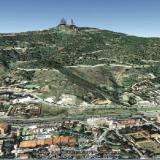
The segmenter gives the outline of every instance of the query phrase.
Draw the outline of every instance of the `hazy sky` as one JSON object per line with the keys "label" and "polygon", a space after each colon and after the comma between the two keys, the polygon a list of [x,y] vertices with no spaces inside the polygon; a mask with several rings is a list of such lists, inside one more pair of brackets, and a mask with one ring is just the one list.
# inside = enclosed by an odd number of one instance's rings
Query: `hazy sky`
{"label": "hazy sky", "polygon": [[61,18],[64,17],[69,21],[72,17],[78,26],[88,26],[102,28],[134,35],[143,36],[160,36],[160,0],[0,0],[0,32],[18,32],[23,31],[44,29],[49,27],[56,26]]}

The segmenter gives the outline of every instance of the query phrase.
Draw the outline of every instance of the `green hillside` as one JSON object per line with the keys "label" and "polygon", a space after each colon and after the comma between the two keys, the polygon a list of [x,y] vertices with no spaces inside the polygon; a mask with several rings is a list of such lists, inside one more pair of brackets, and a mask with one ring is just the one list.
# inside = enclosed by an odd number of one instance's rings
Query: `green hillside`
{"label": "green hillside", "polygon": [[65,27],[58,27],[47,30],[36,32],[30,32],[14,34],[4,35],[0,35],[0,56],[1,61],[17,60],[26,61],[34,60],[38,60],[37,64],[41,65],[41,62],[48,67],[54,65],[53,62],[57,62],[63,65],[90,64],[93,65],[101,63],[108,63],[114,61],[134,63],[145,63],[141,60],[156,60],[160,58],[159,50],[160,48],[160,38],[142,38],[133,36],[129,36],[125,34],[117,33],[105,30],[96,29],[90,28],[82,28],[74,29],[67,26]]}
{"label": "green hillside", "polygon": [[[144,38],[103,30],[93,28],[81,27],[59,26],[48,30],[11,34],[0,34],[0,71],[1,75],[0,80],[0,84],[4,84],[6,77],[14,78],[16,80],[28,80],[32,83],[33,82],[39,84],[44,97],[56,95],[57,99],[63,93],[76,95],[77,97],[90,102],[94,99],[99,98],[105,99],[108,98],[116,103],[120,103],[120,98],[123,93],[130,90],[133,84],[146,79],[148,74],[151,73],[159,77],[160,42],[160,38]],[[45,88],[47,88],[47,94]]]}

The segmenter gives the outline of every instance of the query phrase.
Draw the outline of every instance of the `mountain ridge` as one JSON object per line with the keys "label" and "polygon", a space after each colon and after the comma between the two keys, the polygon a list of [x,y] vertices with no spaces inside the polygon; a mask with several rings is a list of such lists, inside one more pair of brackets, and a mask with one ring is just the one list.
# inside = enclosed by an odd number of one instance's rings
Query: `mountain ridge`
{"label": "mountain ridge", "polygon": [[[58,48],[55,52],[62,52],[58,50],[62,47],[64,47],[64,52],[66,52],[70,50],[77,53],[78,51],[77,50],[82,53],[85,52],[93,52],[97,50],[104,50],[103,58],[106,57],[115,56],[117,60],[118,59],[122,58],[123,62],[124,56],[121,54],[127,54],[128,51],[132,53],[130,56],[133,54],[137,54],[135,56],[142,58],[146,58],[144,56],[149,54],[150,56],[151,57],[146,60],[151,59],[155,60],[158,58],[153,55],[151,55],[154,51],[154,55],[159,53],[160,43],[160,39],[158,38],[144,38],[128,35],[121,33],[114,32],[106,30],[101,30],[96,28],[92,28],[84,27],[78,28],[78,31],[73,30],[72,28],[66,27],[57,27],[46,30],[40,31],[25,32],[8,35],[5,35],[0,37],[0,42],[1,48],[0,46],[1,51],[7,48],[8,47],[12,47],[13,51],[16,48],[27,48],[40,47],[40,43],[44,45],[48,43],[48,48],[45,46],[47,49],[51,48],[55,48],[50,44],[54,45],[53,44]],[[22,43],[29,43],[26,46]],[[76,38],[76,42],[72,40]],[[120,54],[116,56],[117,52]],[[67,45],[67,42],[71,42],[69,43]],[[112,55],[107,55],[107,53]],[[71,46],[75,46],[75,48],[73,47]],[[85,47],[83,50],[83,46]],[[35,44],[38,43],[39,41],[39,44]],[[140,55],[143,54],[143,56]],[[63,46],[65,45],[66,47]],[[94,46],[97,45],[96,47]],[[93,49],[90,48],[92,47]],[[147,52],[152,52],[150,53]]]}

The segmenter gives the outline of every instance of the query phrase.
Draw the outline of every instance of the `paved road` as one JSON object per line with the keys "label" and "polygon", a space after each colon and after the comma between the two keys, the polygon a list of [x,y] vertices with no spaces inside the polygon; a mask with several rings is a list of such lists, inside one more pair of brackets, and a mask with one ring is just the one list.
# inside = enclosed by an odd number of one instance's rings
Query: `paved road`
{"label": "paved road", "polygon": [[34,69],[30,68],[32,69],[21,68],[17,68],[17,70],[32,71],[46,71],[50,69],[44,69],[46,68],[42,69],[38,69],[34,68],[36,69],[32,68]]}

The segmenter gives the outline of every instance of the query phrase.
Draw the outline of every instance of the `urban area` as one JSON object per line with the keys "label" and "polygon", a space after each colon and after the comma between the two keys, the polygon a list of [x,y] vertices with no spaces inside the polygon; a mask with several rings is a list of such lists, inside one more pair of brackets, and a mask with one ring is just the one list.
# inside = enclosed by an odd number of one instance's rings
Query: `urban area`
{"label": "urban area", "polygon": [[[143,158],[154,157],[159,158],[160,154],[160,116],[158,112],[141,112],[141,114],[125,115],[120,115],[96,116],[71,118],[67,117],[47,117],[41,115],[43,111],[42,106],[47,105],[51,107],[50,104],[55,104],[61,107],[62,105],[70,109],[76,104],[76,96],[64,94],[62,94],[57,102],[54,97],[51,97],[44,99],[39,98],[35,93],[39,90],[39,86],[31,84],[27,81],[21,82],[11,82],[12,78],[8,78],[5,80],[8,85],[0,88],[0,100],[1,108],[0,127],[0,154],[1,158],[12,158],[24,159],[35,158],[39,159],[43,158],[68,159],[77,158],[75,159],[90,158],[117,158],[122,159]],[[91,104],[82,101],[81,107],[86,106],[89,108],[94,106],[99,108],[103,106],[110,106],[112,102],[108,100],[96,100]],[[135,84],[132,88],[133,91],[137,92],[147,83],[146,81],[139,84]],[[78,111],[78,107],[76,105],[77,111]]]}

